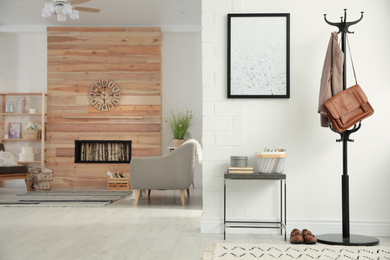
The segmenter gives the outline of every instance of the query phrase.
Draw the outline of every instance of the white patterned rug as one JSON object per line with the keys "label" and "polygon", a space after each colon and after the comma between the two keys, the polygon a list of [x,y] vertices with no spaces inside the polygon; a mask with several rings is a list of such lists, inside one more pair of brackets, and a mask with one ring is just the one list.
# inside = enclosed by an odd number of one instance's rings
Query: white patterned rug
{"label": "white patterned rug", "polygon": [[373,246],[369,247],[339,246],[333,246],[320,244],[312,245],[273,244],[249,244],[227,243],[209,243],[203,253],[203,260],[229,260],[231,259],[236,260],[259,259],[263,260],[273,259],[271,260],[280,259],[298,259],[303,260],[307,259],[342,260],[390,260],[390,247]]}

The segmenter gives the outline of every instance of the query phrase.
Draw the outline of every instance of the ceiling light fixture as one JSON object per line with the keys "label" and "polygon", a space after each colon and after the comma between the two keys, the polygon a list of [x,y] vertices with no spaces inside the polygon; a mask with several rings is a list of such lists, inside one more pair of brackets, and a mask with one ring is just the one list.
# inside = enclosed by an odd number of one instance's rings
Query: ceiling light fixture
{"label": "ceiling light fixture", "polygon": [[66,14],[67,16],[68,14],[71,19],[79,19],[79,12],[78,10],[74,10],[71,4],[66,0],[54,0],[51,2],[47,2],[45,3],[43,8],[42,9],[42,17],[48,18],[49,16],[50,18],[53,13],[57,14],[57,20],[60,21],[66,21]]}

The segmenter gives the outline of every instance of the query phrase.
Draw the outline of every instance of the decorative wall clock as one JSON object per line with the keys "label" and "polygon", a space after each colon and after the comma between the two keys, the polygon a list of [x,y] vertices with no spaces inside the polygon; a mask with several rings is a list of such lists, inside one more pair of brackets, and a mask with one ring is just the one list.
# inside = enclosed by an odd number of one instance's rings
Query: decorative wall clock
{"label": "decorative wall clock", "polygon": [[110,80],[99,80],[93,84],[90,88],[88,96],[90,104],[97,110],[102,111],[108,111],[114,109],[119,103],[121,94],[118,85],[114,82]]}

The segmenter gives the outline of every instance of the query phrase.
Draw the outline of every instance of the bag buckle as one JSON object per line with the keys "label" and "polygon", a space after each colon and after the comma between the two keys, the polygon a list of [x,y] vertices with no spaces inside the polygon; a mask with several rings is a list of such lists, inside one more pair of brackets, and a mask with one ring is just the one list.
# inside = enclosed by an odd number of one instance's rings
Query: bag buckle
{"label": "bag buckle", "polygon": [[367,112],[369,110],[366,103],[361,103],[360,106],[364,112]]}

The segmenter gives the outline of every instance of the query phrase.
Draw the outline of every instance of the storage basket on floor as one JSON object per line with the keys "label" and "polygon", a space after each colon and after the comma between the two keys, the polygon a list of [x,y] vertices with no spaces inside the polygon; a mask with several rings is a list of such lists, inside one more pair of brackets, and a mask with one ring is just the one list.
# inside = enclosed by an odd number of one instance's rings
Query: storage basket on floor
{"label": "storage basket on floor", "polygon": [[261,173],[275,174],[276,173],[283,173],[284,169],[285,161],[287,154],[286,152],[263,152],[261,153],[256,155],[258,170]]}
{"label": "storage basket on floor", "polygon": [[27,181],[30,188],[30,190],[40,191],[41,190],[51,190],[52,183],[53,179],[53,172],[49,173],[29,173],[27,176]]}
{"label": "storage basket on floor", "polygon": [[124,178],[107,178],[107,189],[110,190],[129,190],[130,186],[130,181],[128,177]]}

